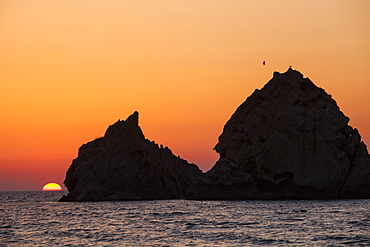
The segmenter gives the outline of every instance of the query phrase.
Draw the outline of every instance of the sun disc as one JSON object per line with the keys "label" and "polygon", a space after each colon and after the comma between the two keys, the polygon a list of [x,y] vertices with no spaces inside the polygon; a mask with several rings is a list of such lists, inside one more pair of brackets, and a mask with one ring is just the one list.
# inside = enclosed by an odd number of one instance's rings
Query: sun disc
{"label": "sun disc", "polygon": [[62,189],[62,188],[59,184],[55,183],[48,183],[45,185],[44,186],[42,190],[45,191],[61,191]]}

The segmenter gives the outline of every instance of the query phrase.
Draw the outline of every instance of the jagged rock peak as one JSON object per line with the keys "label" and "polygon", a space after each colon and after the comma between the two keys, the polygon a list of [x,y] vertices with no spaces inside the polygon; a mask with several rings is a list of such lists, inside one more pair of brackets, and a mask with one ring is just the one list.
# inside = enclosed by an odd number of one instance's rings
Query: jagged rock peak
{"label": "jagged rock peak", "polygon": [[294,80],[297,81],[303,79],[307,79],[303,77],[303,74],[296,70],[294,70],[291,68],[289,68],[286,72],[282,73],[280,73],[276,71],[275,71],[273,75],[274,79],[276,77],[284,76],[285,77],[289,77],[289,78]]}
{"label": "jagged rock peak", "polygon": [[286,93],[291,92],[296,88],[301,90],[302,91],[307,94],[311,93],[318,88],[308,77],[303,77],[303,74],[296,70],[289,68],[286,72],[282,73],[276,72],[274,72],[273,77],[265,86],[264,88],[271,93],[278,91],[284,90]]}
{"label": "jagged rock peak", "polygon": [[138,125],[139,121],[139,114],[136,110],[134,113],[127,118],[125,122],[127,123],[125,124],[129,124]]}
{"label": "jagged rock peak", "polygon": [[146,139],[138,125],[138,113],[136,111],[124,121],[119,121],[112,125],[108,128],[104,137],[95,140],[83,145],[79,148],[78,157],[74,159],[66,174],[64,184],[70,193],[59,200],[64,201],[83,201],[106,200],[138,200],[161,199],[170,199],[185,198],[190,192],[193,182],[202,175],[201,171],[195,164],[190,164],[186,161],[176,156],[167,148],[159,147],[156,143]]}
{"label": "jagged rock peak", "polygon": [[106,132],[105,133],[105,137],[110,137],[125,138],[129,136],[131,137],[134,136],[141,138],[145,138],[138,124],[139,120],[139,113],[136,111],[125,120],[119,120],[114,124],[109,126]]}

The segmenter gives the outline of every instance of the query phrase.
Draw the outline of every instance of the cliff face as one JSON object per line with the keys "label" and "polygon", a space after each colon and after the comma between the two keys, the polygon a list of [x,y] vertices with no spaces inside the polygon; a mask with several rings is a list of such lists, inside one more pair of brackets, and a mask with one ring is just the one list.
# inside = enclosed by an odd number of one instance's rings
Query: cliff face
{"label": "cliff face", "polygon": [[135,200],[158,199],[168,199],[183,198],[188,195],[192,182],[202,174],[198,167],[189,163],[182,159],[173,155],[171,151],[166,147],[164,148],[146,139],[138,125],[138,113],[136,112],[124,121],[119,121],[109,127],[103,137],[83,145],[79,149],[78,157],[74,160],[67,172],[64,183],[70,193],[63,197],[60,201],[83,201],[106,200]]}
{"label": "cliff face", "polygon": [[261,90],[257,90],[239,107],[226,124],[215,149],[221,156],[215,165],[199,182],[192,198],[213,199],[258,199],[301,198],[305,199],[324,198],[370,198],[370,158],[365,145],[361,140],[359,132],[348,125],[349,120],[339,109],[335,101],[323,89],[319,88],[297,71],[291,69],[282,74],[275,72],[273,77]]}

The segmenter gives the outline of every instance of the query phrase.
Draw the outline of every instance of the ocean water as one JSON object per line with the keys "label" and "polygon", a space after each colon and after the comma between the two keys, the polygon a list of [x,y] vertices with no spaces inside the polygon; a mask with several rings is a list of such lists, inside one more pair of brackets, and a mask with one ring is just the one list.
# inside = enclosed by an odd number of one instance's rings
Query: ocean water
{"label": "ocean water", "polygon": [[146,201],[96,202],[56,202],[66,192],[0,192],[0,246],[254,246],[258,245],[285,246],[370,246],[370,200],[337,200],[305,201],[301,200],[281,201],[203,201],[181,200]]}

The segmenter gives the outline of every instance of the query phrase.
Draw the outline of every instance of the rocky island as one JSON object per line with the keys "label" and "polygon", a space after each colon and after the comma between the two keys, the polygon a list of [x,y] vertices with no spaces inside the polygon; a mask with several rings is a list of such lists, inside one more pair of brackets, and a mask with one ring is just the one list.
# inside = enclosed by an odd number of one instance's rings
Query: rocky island
{"label": "rocky island", "polygon": [[79,149],[78,156],[72,163],[67,172],[64,183],[70,193],[63,197],[59,201],[89,201],[112,200],[129,200],[174,199],[183,198],[187,197],[190,192],[191,185],[195,179],[199,178],[202,174],[201,170],[194,164],[190,164],[186,161],[172,154],[171,150],[146,139],[138,125],[138,112],[135,112],[124,121],[119,121],[109,127],[104,136],[100,138],[83,145]]}
{"label": "rocky island", "polygon": [[349,119],[341,111],[332,97],[299,72],[290,68],[284,73],[275,72],[272,78],[261,90],[257,90],[241,104],[226,124],[217,144],[214,149],[221,156],[212,169],[204,174],[193,164],[173,155],[171,151],[146,139],[138,125],[138,113],[136,112],[124,121],[120,121],[109,127],[103,137],[83,145],[79,150],[78,156],[67,171],[65,184],[69,192],[61,201],[171,199],[180,198],[204,200],[285,199],[327,199],[350,198],[370,198],[370,158],[366,146],[362,141],[358,130],[348,125]]}
{"label": "rocky island", "polygon": [[197,191],[192,198],[207,199],[323,199],[346,198],[370,198],[370,159],[366,146],[361,140],[358,130],[348,125],[349,119],[341,112],[334,99],[310,80],[294,69],[289,69],[284,73],[275,72],[273,77],[261,90],[257,90],[241,104],[226,124],[217,144],[214,149],[219,153],[220,157],[214,167],[204,175],[195,187]]}

